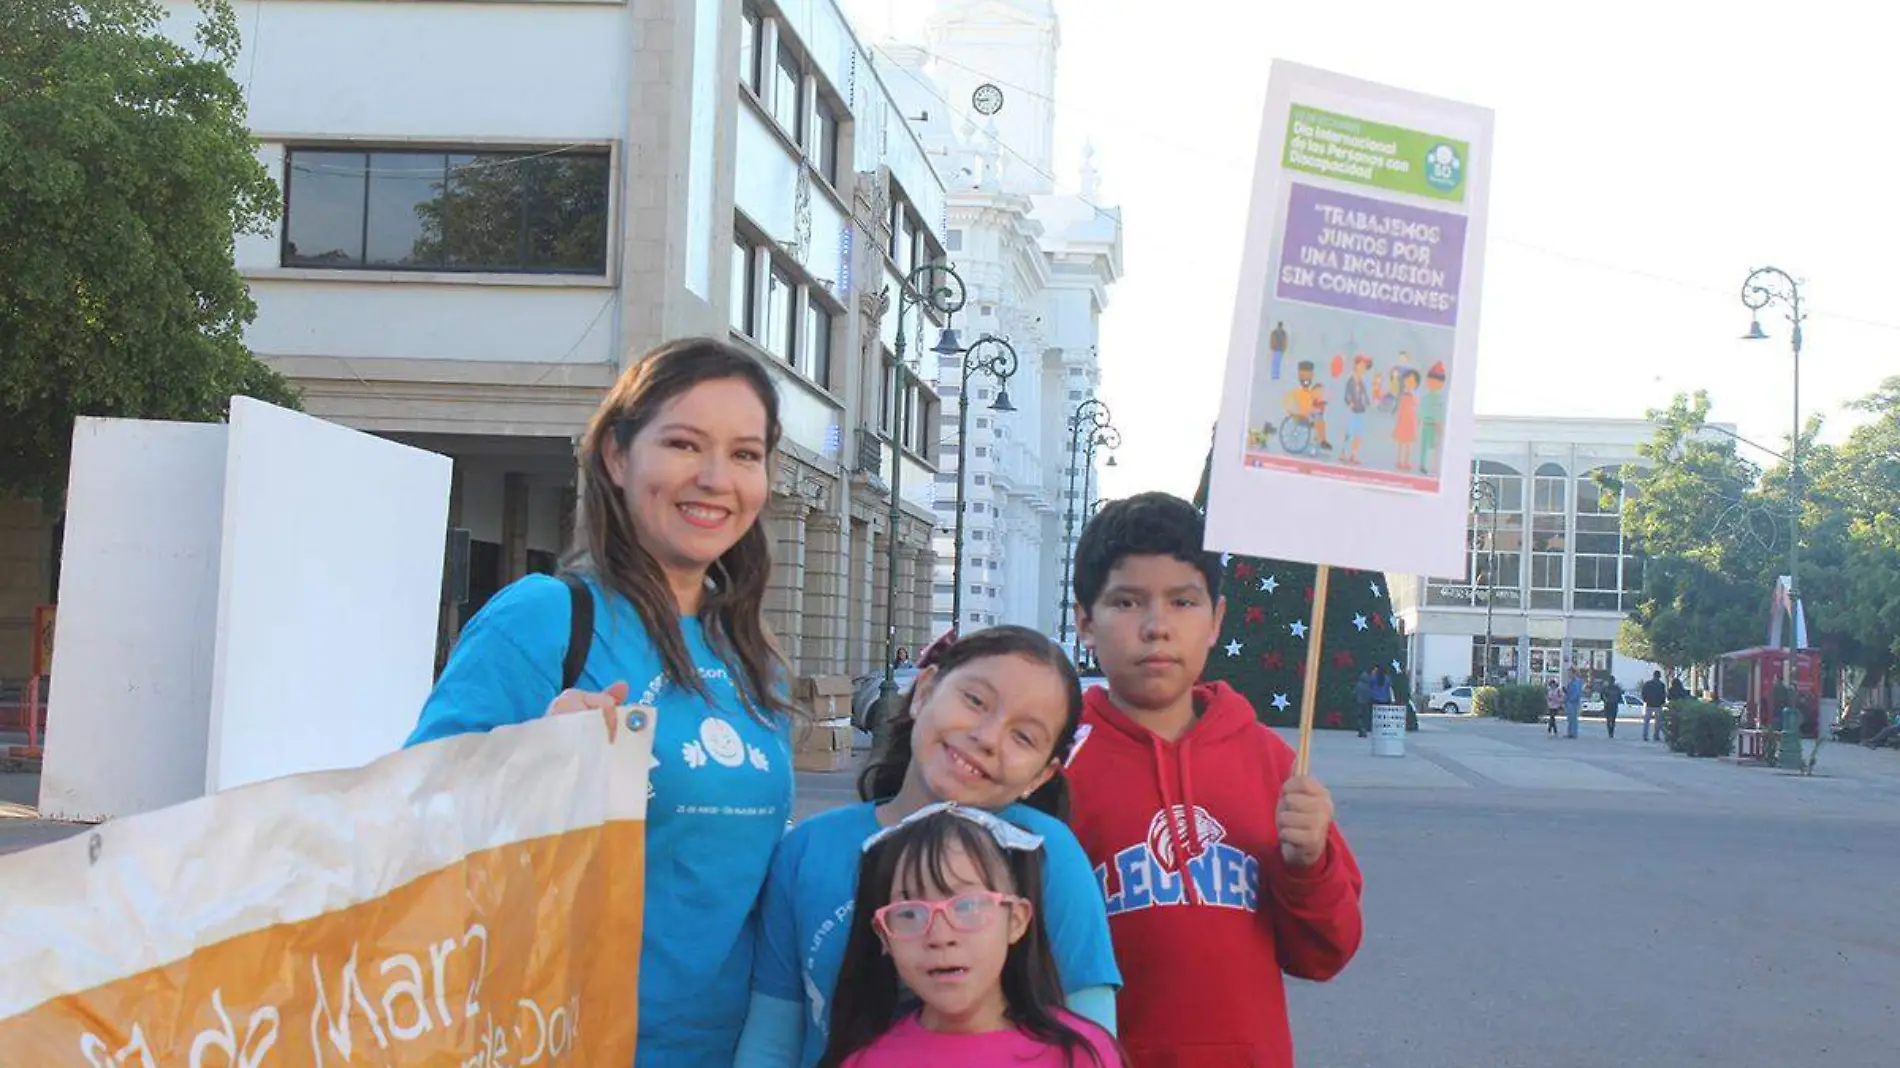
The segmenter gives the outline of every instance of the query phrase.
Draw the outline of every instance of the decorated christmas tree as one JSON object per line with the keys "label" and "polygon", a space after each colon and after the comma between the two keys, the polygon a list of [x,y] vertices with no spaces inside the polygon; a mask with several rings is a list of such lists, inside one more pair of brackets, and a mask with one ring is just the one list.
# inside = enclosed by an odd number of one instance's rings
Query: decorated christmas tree
{"label": "decorated christmas tree", "polygon": [[[1263,720],[1276,727],[1298,725],[1314,597],[1315,565],[1224,553],[1222,592],[1227,600],[1223,629],[1203,672],[1206,679],[1224,681],[1247,697]],[[1396,629],[1383,573],[1335,568],[1331,570],[1316,702],[1315,728],[1356,729],[1353,686],[1363,672],[1384,666],[1398,702],[1409,703],[1404,641]],[[1211,451],[1194,501],[1205,512],[1211,470]],[[1416,714],[1408,709],[1407,729],[1416,729]]]}

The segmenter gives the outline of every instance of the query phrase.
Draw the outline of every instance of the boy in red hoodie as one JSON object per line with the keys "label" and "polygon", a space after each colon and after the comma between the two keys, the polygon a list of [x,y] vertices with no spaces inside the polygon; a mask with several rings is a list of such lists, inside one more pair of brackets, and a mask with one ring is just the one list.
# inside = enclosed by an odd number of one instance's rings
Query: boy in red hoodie
{"label": "boy in red hoodie", "polygon": [[1258,719],[1247,700],[1224,683],[1198,684],[1223,616],[1220,557],[1203,549],[1203,520],[1191,503],[1163,493],[1147,493],[1109,503],[1083,530],[1076,552],[1074,590],[1080,634],[1094,650],[1109,686],[1090,689],[1067,773],[1072,793],[1071,825],[1092,862],[1107,901],[1113,943],[1125,983],[1118,998],[1118,1034],[1133,1068],[1291,1068],[1294,1062],[1282,974],[1324,982],[1340,972],[1356,953],[1362,934],[1360,869],[1335,824],[1331,796],[1316,778],[1293,776],[1294,751]]}

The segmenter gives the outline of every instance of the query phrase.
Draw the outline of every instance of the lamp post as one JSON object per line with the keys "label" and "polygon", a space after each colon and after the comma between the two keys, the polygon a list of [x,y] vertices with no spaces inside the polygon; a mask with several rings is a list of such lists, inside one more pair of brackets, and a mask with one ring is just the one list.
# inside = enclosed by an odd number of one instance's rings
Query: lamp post
{"label": "lamp post", "polygon": [[[1496,564],[1498,511],[1499,503],[1495,484],[1487,481],[1474,480],[1471,489],[1471,498],[1474,508],[1481,504],[1488,504],[1490,515],[1490,534],[1488,544],[1487,578],[1485,595],[1486,605],[1486,624],[1483,648],[1483,670],[1481,674],[1481,682],[1489,685],[1493,662],[1493,614],[1497,579]],[[1473,587],[1474,597],[1477,587],[1474,581]]]}
{"label": "lamp post", "polygon": [[[1788,568],[1789,572],[1787,638],[1788,657],[1783,676],[1792,704],[1799,700],[1795,685],[1798,642],[1795,624],[1798,598],[1799,528],[1801,511],[1800,460],[1801,436],[1800,389],[1800,359],[1803,341],[1803,303],[1798,281],[1784,270],[1771,266],[1751,270],[1741,288],[1741,301],[1751,312],[1751,325],[1743,340],[1763,340],[1769,337],[1760,324],[1760,312],[1770,305],[1779,304],[1787,308],[1786,317],[1791,324],[1792,388],[1792,424],[1788,457],[1789,535]],[[1798,719],[1792,732],[1783,727],[1784,744],[1791,733],[1798,751],[1799,729]],[[1783,755],[1784,767],[1790,758]],[[1792,760],[1799,762],[1798,752]]]}
{"label": "lamp post", "polygon": [[1087,446],[1083,468],[1082,514],[1085,522],[1094,513],[1091,484],[1095,458],[1098,447],[1107,449],[1110,453],[1105,466],[1117,466],[1113,452],[1121,446],[1122,440],[1118,428],[1109,425],[1090,438]]}
{"label": "lamp post", "polygon": [[1095,398],[1087,398],[1078,404],[1069,417],[1067,424],[1069,435],[1069,466],[1067,506],[1065,512],[1064,566],[1059,601],[1060,622],[1059,635],[1061,644],[1070,645],[1069,611],[1073,598],[1071,584],[1075,545],[1074,530],[1077,501],[1075,480],[1078,457],[1084,436],[1092,436],[1110,424],[1110,413],[1106,404]]}
{"label": "lamp post", "polygon": [[903,399],[907,369],[905,361],[906,344],[905,319],[908,307],[923,303],[944,316],[946,324],[932,350],[943,356],[962,352],[955,330],[949,326],[949,318],[965,306],[966,290],[960,275],[946,263],[922,264],[907,275],[898,299],[898,319],[894,343],[895,365],[893,377],[890,503],[888,526],[888,550],[886,623],[887,637],[879,699],[882,721],[890,715],[897,692],[895,673],[898,557],[898,539],[902,516],[901,500],[902,448],[906,431]]}
{"label": "lamp post", "polygon": [[[1007,396],[1007,382],[1019,367],[1018,355],[1006,339],[986,334],[960,353],[961,373],[958,407],[956,509],[954,538],[952,628],[960,634],[963,619],[961,609],[964,586],[967,443],[970,377],[978,370],[999,380],[999,393],[991,405],[993,411],[1008,413],[1016,409]],[[981,354],[987,348],[994,348],[994,352],[986,356]]]}

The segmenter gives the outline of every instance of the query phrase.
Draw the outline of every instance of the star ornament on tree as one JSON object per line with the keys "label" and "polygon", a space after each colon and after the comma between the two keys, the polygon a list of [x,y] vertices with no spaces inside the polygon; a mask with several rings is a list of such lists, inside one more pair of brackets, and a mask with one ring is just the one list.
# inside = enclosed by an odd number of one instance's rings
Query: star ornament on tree
{"label": "star ornament on tree", "polygon": [[1271,703],[1276,710],[1284,712],[1290,707],[1291,703],[1287,694],[1283,693],[1276,693],[1272,699]]}
{"label": "star ornament on tree", "polygon": [[1303,622],[1295,621],[1289,625],[1289,631],[1294,637],[1304,639],[1307,633],[1307,627]]}
{"label": "star ornament on tree", "polygon": [[1352,622],[1357,631],[1363,632],[1367,630],[1369,625],[1367,617],[1363,614],[1356,614],[1353,618]]}
{"label": "star ornament on tree", "polygon": [[1235,639],[1230,641],[1225,647],[1226,655],[1231,658],[1239,656],[1243,648],[1243,644],[1239,640]]}
{"label": "star ornament on tree", "polygon": [[1376,582],[1371,582],[1369,585],[1372,596],[1376,598],[1384,595],[1380,585]]}
{"label": "star ornament on tree", "polygon": [[1259,590],[1270,594],[1276,591],[1278,584],[1277,579],[1270,575],[1261,579],[1259,585]]}

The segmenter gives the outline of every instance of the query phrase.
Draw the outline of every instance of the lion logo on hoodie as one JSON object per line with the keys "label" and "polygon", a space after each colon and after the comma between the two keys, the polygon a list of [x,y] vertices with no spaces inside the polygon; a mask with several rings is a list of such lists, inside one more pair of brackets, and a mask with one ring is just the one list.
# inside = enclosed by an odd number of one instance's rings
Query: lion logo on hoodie
{"label": "lion logo on hoodie", "polygon": [[[1151,822],[1147,837],[1148,849],[1163,870],[1180,872],[1185,863],[1198,857],[1210,847],[1223,841],[1227,833],[1223,825],[1199,805],[1194,805],[1191,825],[1186,805],[1175,804],[1166,810],[1157,812]],[[1177,833],[1186,849],[1193,850],[1192,856],[1176,859],[1175,854],[1175,838]]]}

